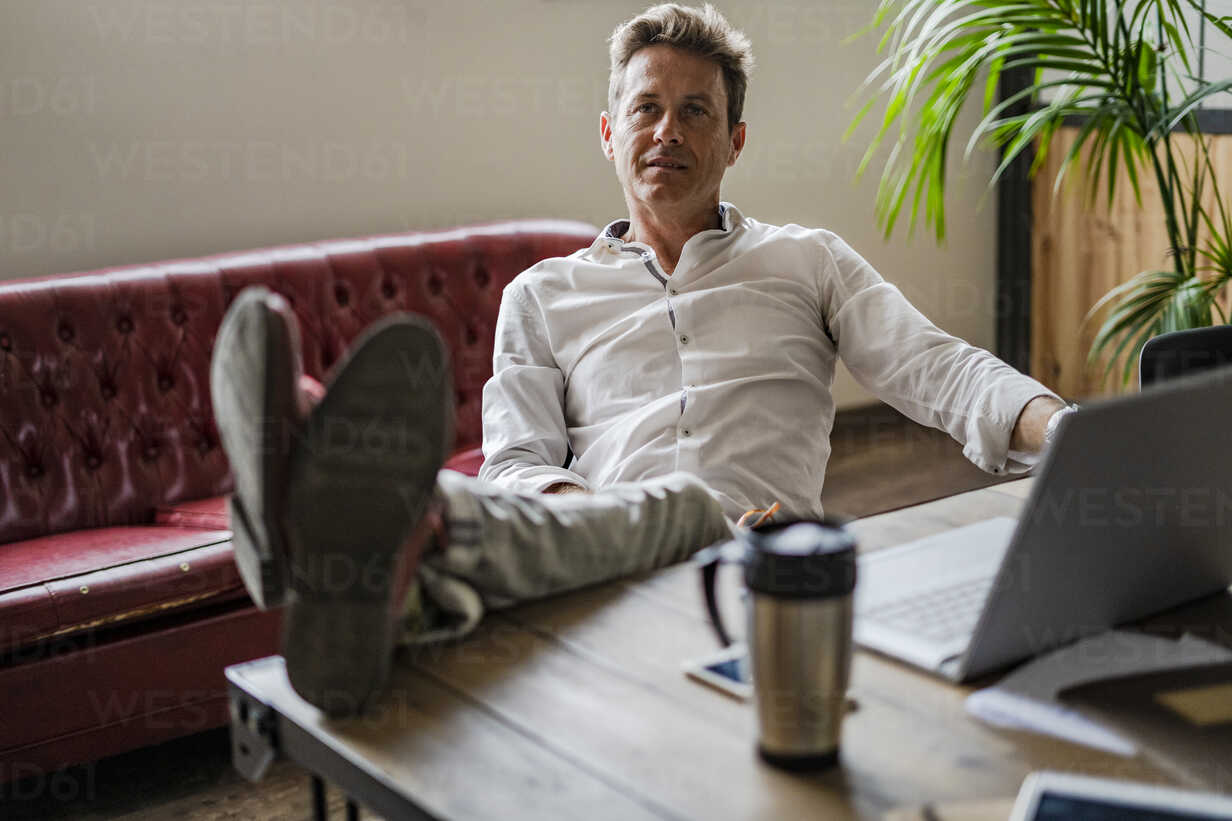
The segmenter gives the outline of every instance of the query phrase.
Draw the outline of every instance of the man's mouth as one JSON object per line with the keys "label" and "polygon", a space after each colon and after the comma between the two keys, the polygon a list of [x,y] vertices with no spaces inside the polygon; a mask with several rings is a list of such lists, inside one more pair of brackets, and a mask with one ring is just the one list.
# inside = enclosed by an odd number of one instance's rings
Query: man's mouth
{"label": "man's mouth", "polygon": [[675,160],[660,157],[651,159],[646,162],[646,166],[654,168],[662,168],[682,170],[688,167],[684,164]]}

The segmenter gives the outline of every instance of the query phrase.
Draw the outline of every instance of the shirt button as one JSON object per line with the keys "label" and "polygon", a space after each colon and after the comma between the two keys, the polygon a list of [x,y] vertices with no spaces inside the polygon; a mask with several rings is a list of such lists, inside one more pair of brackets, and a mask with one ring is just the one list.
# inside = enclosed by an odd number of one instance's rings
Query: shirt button
{"label": "shirt button", "polygon": [[689,342],[689,337],[683,333],[679,338],[682,345],[687,345]]}
{"label": "shirt button", "polygon": [[678,295],[678,291],[676,289],[672,288],[668,290],[671,296],[676,296]]}
{"label": "shirt button", "polygon": [[691,436],[691,430],[687,428],[683,428],[681,431],[681,435],[686,438]]}

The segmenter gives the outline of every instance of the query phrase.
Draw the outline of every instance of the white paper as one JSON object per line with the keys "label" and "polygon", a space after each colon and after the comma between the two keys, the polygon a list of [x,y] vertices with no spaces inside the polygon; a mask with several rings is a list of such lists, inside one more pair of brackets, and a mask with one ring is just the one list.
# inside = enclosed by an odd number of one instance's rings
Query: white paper
{"label": "white paper", "polygon": [[994,686],[973,693],[965,702],[967,713],[996,726],[1038,732],[1124,756],[1132,756],[1138,750],[1133,742],[1059,703],[1057,694],[1071,687],[1124,676],[1206,665],[1232,659],[1232,651],[1189,635],[1177,640],[1124,631],[1109,631],[1082,640],[1026,663]]}

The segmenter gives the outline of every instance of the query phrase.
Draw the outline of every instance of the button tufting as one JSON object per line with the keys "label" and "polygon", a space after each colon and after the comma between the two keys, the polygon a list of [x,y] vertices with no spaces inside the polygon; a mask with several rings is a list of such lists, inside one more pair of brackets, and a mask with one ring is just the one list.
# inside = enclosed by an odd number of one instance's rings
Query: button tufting
{"label": "button tufting", "polygon": [[481,267],[476,270],[474,277],[478,286],[482,288],[487,287],[490,282],[490,276],[486,269]]}
{"label": "button tufting", "polygon": [[171,317],[172,323],[178,326],[183,325],[188,321],[187,314],[182,307],[177,307],[172,310]]}
{"label": "button tufting", "polygon": [[0,350],[9,351],[12,349],[12,344],[11,339],[8,334],[0,334]]}
{"label": "button tufting", "polygon": [[396,295],[396,290],[394,284],[388,280],[381,284],[381,294],[387,299],[393,299]]}
{"label": "button tufting", "polygon": [[203,437],[197,441],[197,448],[200,454],[204,454],[210,451],[213,447],[212,442],[207,437]]}
{"label": "button tufting", "polygon": [[339,283],[335,285],[334,292],[335,301],[340,306],[345,307],[349,302],[349,293],[345,285]]}
{"label": "button tufting", "polygon": [[100,384],[100,392],[103,398],[107,400],[113,399],[117,394],[117,390],[115,384],[109,381],[105,381]]}
{"label": "button tufting", "polygon": [[25,473],[27,477],[31,479],[37,479],[43,476],[44,471],[41,465],[35,464],[31,464],[26,467]]}
{"label": "button tufting", "polygon": [[158,377],[157,385],[160,391],[165,392],[163,393],[170,391],[174,385],[174,379],[169,375],[162,375]]}
{"label": "button tufting", "polygon": [[432,295],[439,295],[443,289],[443,282],[440,277],[433,275],[427,280],[428,289]]}
{"label": "button tufting", "polygon": [[75,335],[74,327],[67,323],[61,323],[58,329],[58,335],[61,340],[65,342],[71,342]]}
{"label": "button tufting", "polygon": [[102,462],[101,456],[96,453],[88,453],[85,461],[87,468],[94,470],[101,466]]}
{"label": "button tufting", "polygon": [[150,444],[145,447],[143,451],[143,458],[147,461],[155,461],[159,455],[160,450],[157,444]]}
{"label": "button tufting", "polygon": [[133,322],[131,318],[127,316],[122,316],[117,320],[116,327],[120,333],[125,334],[132,332],[133,328]]}
{"label": "button tufting", "polygon": [[40,393],[40,401],[43,406],[49,408],[54,406],[58,403],[58,398],[54,391],[50,389],[43,389]]}
{"label": "button tufting", "polygon": [[478,343],[479,339],[479,332],[472,326],[467,326],[465,333],[465,343],[472,346]]}
{"label": "button tufting", "polygon": [[460,406],[465,404],[467,397],[465,393],[461,391],[457,391],[455,395],[455,402],[456,406]]}

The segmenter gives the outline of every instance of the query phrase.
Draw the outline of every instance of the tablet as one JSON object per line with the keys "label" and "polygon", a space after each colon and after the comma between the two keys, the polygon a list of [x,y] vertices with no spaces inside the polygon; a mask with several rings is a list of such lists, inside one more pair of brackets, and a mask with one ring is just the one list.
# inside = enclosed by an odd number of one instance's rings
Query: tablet
{"label": "tablet", "polygon": [[753,696],[753,688],[749,670],[747,648],[742,642],[714,653],[709,656],[684,663],[683,670],[687,676],[742,701],[748,701]]}
{"label": "tablet", "polygon": [[1206,821],[1210,819],[1232,819],[1232,797],[1126,781],[1052,772],[1037,772],[1029,775],[1023,783],[1009,821],[1147,821]]}

